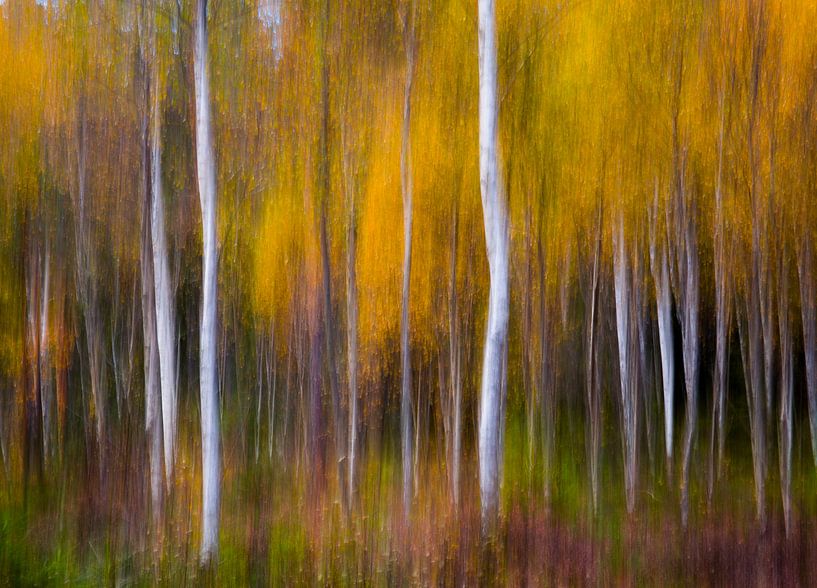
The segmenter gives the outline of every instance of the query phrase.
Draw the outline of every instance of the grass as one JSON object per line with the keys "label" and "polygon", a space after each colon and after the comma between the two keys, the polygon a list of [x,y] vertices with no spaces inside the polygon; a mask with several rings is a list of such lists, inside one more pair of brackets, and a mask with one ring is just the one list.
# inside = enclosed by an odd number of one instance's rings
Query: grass
{"label": "grass", "polygon": [[182,425],[176,481],[159,531],[150,529],[142,445],[116,440],[110,468],[104,482],[82,452],[72,450],[46,466],[41,480],[23,481],[18,461],[13,459],[0,501],[0,585],[246,585],[279,585],[508,584],[715,584],[727,581],[806,583],[817,569],[817,555],[809,548],[817,540],[815,499],[817,482],[804,427],[798,428],[795,456],[795,522],[788,535],[783,527],[775,465],[770,463],[768,483],[769,522],[764,530],[756,523],[750,452],[742,430],[731,431],[726,468],[711,502],[707,498],[708,422],[700,422],[695,461],[692,470],[692,514],[688,528],[680,526],[677,478],[668,480],[659,447],[655,447],[656,465],[649,465],[646,450],[641,453],[639,491],[635,513],[626,513],[619,440],[614,420],[608,414],[603,435],[600,505],[595,516],[590,510],[581,414],[563,413],[557,427],[547,499],[541,450],[529,464],[526,424],[520,407],[511,405],[506,429],[502,514],[499,532],[490,542],[481,541],[474,450],[467,442],[460,507],[451,504],[445,470],[432,443],[422,449],[416,500],[409,521],[404,519],[400,502],[400,471],[395,439],[370,440],[362,456],[354,511],[349,516],[336,498],[335,468],[326,466],[320,479],[297,456],[263,453],[258,461],[238,422],[225,427],[223,495],[219,563],[215,569],[201,570],[197,558],[200,493],[198,434],[192,418]]}

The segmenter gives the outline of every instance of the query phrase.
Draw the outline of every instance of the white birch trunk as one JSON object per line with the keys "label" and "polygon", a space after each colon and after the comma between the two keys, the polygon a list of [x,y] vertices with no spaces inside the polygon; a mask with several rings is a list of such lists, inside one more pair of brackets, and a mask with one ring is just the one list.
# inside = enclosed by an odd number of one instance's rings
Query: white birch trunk
{"label": "white birch trunk", "polygon": [[153,281],[152,253],[150,243],[149,215],[150,205],[150,194],[145,194],[142,220],[143,224],[140,251],[141,279],[141,297],[144,351],[145,393],[145,423],[148,445],[148,451],[152,516],[155,524],[159,519],[162,512],[163,481],[162,428],[160,394],[160,377]]}
{"label": "white birch trunk", "polygon": [[165,470],[168,487],[172,484],[172,478],[175,459],[175,442],[177,426],[176,355],[176,333],[174,303],[167,246],[163,197],[161,154],[161,100],[159,68],[154,45],[151,58],[153,70],[150,125],[151,173],[151,202],[150,217],[157,334],[161,385],[161,398]]}
{"label": "white birch trunk", "polygon": [[51,364],[48,341],[48,326],[50,293],[49,289],[50,283],[50,254],[47,241],[45,247],[42,283],[42,296],[39,308],[40,316],[39,354],[40,388],[40,397],[42,424],[42,433],[43,455],[46,460],[50,457],[50,450],[53,398],[53,391],[51,379]]}
{"label": "white birch trunk", "polygon": [[812,261],[811,243],[806,229],[804,233],[802,244],[799,249],[798,262],[798,273],[800,289],[801,312],[805,357],[808,411],[811,436],[812,454],[816,467],[817,465],[817,291],[815,285]]}
{"label": "white birch trunk", "polygon": [[[585,372],[585,395],[587,414],[587,445],[592,511],[594,515],[598,509],[600,448],[601,434],[601,408],[598,355],[597,348],[596,330],[597,314],[601,248],[602,222],[602,209],[599,205],[595,227],[595,244],[593,250],[592,270],[589,296],[585,294],[586,305],[589,309],[585,327],[585,350],[586,355]],[[544,273],[543,267],[539,270]]]}
{"label": "white birch trunk", "polygon": [[619,355],[621,407],[625,476],[626,503],[628,512],[633,513],[635,501],[635,487],[637,472],[637,396],[635,392],[633,346],[634,333],[632,328],[631,287],[630,281],[631,277],[624,235],[623,218],[620,218],[617,230],[614,234],[614,283],[616,314],[616,325]]}
{"label": "white birch trunk", "polygon": [[695,229],[695,218],[690,213],[687,203],[681,203],[685,210],[684,219],[685,226],[684,230],[685,248],[684,262],[682,337],[685,384],[687,397],[682,478],[682,520],[686,524],[689,505],[689,474],[697,416],[699,361],[700,342],[698,332],[699,294],[699,277],[697,235]]}
{"label": "white birch trunk", "polygon": [[[154,163],[150,143],[149,105],[145,103],[140,125],[142,158],[142,184],[143,198],[142,203],[140,248],[141,300],[143,336],[145,391],[145,423],[148,447],[148,452],[152,517],[156,530],[161,517],[163,496],[163,470],[160,371],[156,324],[156,315],[153,256],[151,234],[151,210],[153,195],[151,177]],[[145,76],[143,80],[146,103],[151,100],[152,81]],[[140,73],[144,73],[144,63],[141,58],[142,53],[140,47]]]}
{"label": "white birch trunk", "polygon": [[792,336],[790,328],[788,282],[788,261],[785,250],[781,247],[778,263],[778,316],[781,365],[780,388],[779,437],[778,441],[781,490],[785,526],[787,535],[791,532],[791,513],[792,509],[791,484],[792,451],[793,433],[793,404],[794,384],[792,342]]}
{"label": "white birch trunk", "polygon": [[659,221],[658,208],[658,186],[656,181],[654,208],[651,217],[650,254],[650,262],[656,293],[656,302],[659,342],[661,359],[664,413],[665,452],[668,466],[667,471],[671,472],[673,448],[674,397],[675,364],[672,328],[672,308],[671,285],[666,244],[659,240],[659,234],[663,234],[666,239],[666,231],[658,228],[664,225]]}
{"label": "white birch trunk", "polygon": [[479,466],[482,524],[485,533],[493,530],[498,512],[500,459],[500,431],[503,417],[502,410],[503,367],[509,316],[508,220],[505,200],[500,188],[501,184],[498,157],[498,115],[496,38],[494,0],[478,0],[479,92],[480,184],[490,281],[489,305],[482,373],[479,425]]}
{"label": "white birch trunk", "polygon": [[450,247],[449,272],[449,302],[448,306],[449,356],[449,380],[447,394],[447,401],[440,404],[445,408],[444,422],[446,426],[446,443],[452,499],[454,506],[459,507],[460,487],[461,418],[461,352],[459,335],[460,329],[459,320],[457,276],[458,229],[459,221],[459,213],[456,199],[452,203],[452,225]]}
{"label": "white birch trunk", "polygon": [[347,508],[350,512],[354,499],[357,438],[357,400],[358,386],[357,382],[358,342],[358,310],[356,268],[356,229],[355,194],[356,187],[347,186],[349,216],[347,230],[347,286],[346,290],[347,330],[347,371],[349,395],[348,440],[348,451],[349,455],[347,479],[348,486],[347,497],[349,503]]}
{"label": "white birch trunk", "polygon": [[741,353],[750,419],[750,428],[757,513],[758,520],[763,524],[765,523],[765,496],[766,448],[764,418],[762,351],[760,308],[757,298],[757,289],[747,278],[744,282],[745,303],[742,309],[743,315],[738,322],[741,347]]}
{"label": "white birch trunk", "polygon": [[731,319],[731,296],[726,267],[727,262],[725,245],[722,184],[724,125],[724,96],[721,92],[720,101],[720,127],[718,145],[718,170],[716,192],[715,235],[715,260],[716,320],[716,355],[715,394],[714,405],[716,409],[716,419],[713,419],[713,427],[717,421],[718,439],[718,478],[720,474],[725,450],[725,423],[728,359],[728,336]]}
{"label": "white birch trunk", "polygon": [[201,560],[206,563],[215,558],[218,552],[220,496],[221,492],[220,435],[217,366],[217,312],[217,237],[216,214],[217,203],[215,165],[213,153],[208,57],[207,0],[197,0],[194,40],[194,64],[196,111],[196,139],[197,175],[202,214],[203,232],[203,284],[200,336],[200,386],[201,406],[203,489]]}
{"label": "white birch trunk", "polygon": [[413,208],[413,182],[411,164],[411,140],[410,136],[411,114],[411,96],[414,62],[412,33],[409,29],[409,17],[407,17],[405,30],[406,40],[406,55],[407,59],[404,98],[401,158],[401,178],[403,209],[404,245],[401,309],[401,429],[402,469],[402,494],[404,511],[407,517],[411,509],[413,481],[412,476],[412,433],[411,370],[409,313]]}

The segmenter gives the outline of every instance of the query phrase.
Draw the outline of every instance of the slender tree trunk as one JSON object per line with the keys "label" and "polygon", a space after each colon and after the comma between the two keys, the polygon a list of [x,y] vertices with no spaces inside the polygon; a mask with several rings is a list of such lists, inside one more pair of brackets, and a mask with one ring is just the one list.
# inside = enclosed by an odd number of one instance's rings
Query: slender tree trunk
{"label": "slender tree trunk", "polygon": [[42,416],[42,449],[44,458],[47,462],[51,454],[53,411],[53,391],[51,375],[51,356],[49,350],[49,313],[50,291],[50,253],[49,246],[46,239],[41,286],[42,291],[39,309],[39,358],[38,356],[40,379],[40,401]]}
{"label": "slender tree trunk", "polygon": [[808,229],[804,229],[801,243],[798,249],[798,271],[801,306],[801,313],[806,371],[807,400],[813,460],[817,467],[817,289],[815,285],[812,255],[812,247]]}
{"label": "slender tree trunk", "polygon": [[124,370],[123,359],[120,355],[118,347],[118,341],[120,337],[121,294],[122,278],[119,261],[115,260],[113,274],[114,289],[111,313],[111,333],[110,338],[111,344],[110,348],[114,379],[117,407],[117,413],[121,419],[123,415],[124,391]]}
{"label": "slender tree trunk", "polygon": [[666,239],[668,238],[666,228],[658,212],[658,183],[656,178],[655,197],[651,216],[650,235],[650,262],[656,293],[656,304],[659,340],[662,369],[662,377],[664,408],[664,437],[668,476],[672,471],[674,404],[675,357],[672,329],[672,298]]}
{"label": "slender tree trunk", "polygon": [[[322,398],[323,382],[322,365],[324,345],[322,338],[324,336],[320,313],[320,302],[317,298],[319,290],[318,279],[314,272],[311,272],[311,282],[308,286],[308,295],[307,323],[309,339],[308,358],[308,373],[307,400],[308,404],[304,420],[306,433],[305,445],[308,453],[308,462],[311,467],[310,491],[313,499],[317,499],[325,481],[325,433],[323,419],[323,405]],[[298,365],[305,365],[299,360]]]}
{"label": "slender tree trunk", "polygon": [[[698,332],[699,324],[699,266],[696,205],[693,195],[686,192],[686,148],[681,149],[674,137],[674,162],[675,182],[672,201],[667,210],[667,226],[672,228],[672,259],[670,274],[678,303],[678,311],[681,324],[682,352],[686,398],[686,413],[684,433],[681,479],[681,510],[682,522],[685,526],[688,520],[689,500],[689,476],[695,431],[697,425],[699,361],[700,344]],[[678,127],[675,120],[674,129]]]}
{"label": "slender tree trunk", "polygon": [[[150,205],[151,195],[148,183],[145,179],[145,191],[142,210],[142,229],[140,253],[141,279],[141,297],[144,352],[145,392],[145,423],[147,436],[150,477],[151,507],[154,524],[157,528],[162,513],[163,491],[163,476],[162,431],[160,387],[160,375],[153,282],[153,258],[150,237]],[[149,174],[150,168],[146,147],[143,156],[145,160],[144,172]]]}
{"label": "slender tree trunk", "polygon": [[411,16],[407,16],[405,25],[406,45],[406,76],[404,96],[401,157],[401,182],[403,206],[403,225],[404,231],[402,289],[401,302],[401,433],[403,488],[403,501],[404,513],[408,518],[411,508],[413,482],[412,477],[412,429],[411,370],[409,310],[410,292],[413,207],[413,179],[411,165],[411,140],[410,136],[411,116],[411,93],[414,71],[414,62],[413,33],[410,29],[413,23],[409,23]]}
{"label": "slender tree trunk", "polygon": [[68,342],[68,337],[67,333],[69,329],[66,316],[67,299],[69,295],[68,290],[65,286],[65,278],[61,271],[62,278],[57,282],[58,287],[54,289],[58,294],[56,300],[54,332],[55,336],[56,384],[56,423],[57,427],[56,442],[56,449],[61,452],[64,447],[64,443],[66,427],[68,378],[67,357],[70,353],[71,346]]}
{"label": "slender tree trunk", "polygon": [[460,345],[460,327],[458,301],[457,267],[459,230],[459,212],[458,201],[455,196],[452,201],[449,271],[448,327],[449,335],[449,365],[448,400],[442,404],[446,409],[445,416],[448,452],[447,459],[453,504],[458,508],[460,499],[460,464],[461,442],[461,395],[462,391],[461,372],[462,351]]}
{"label": "slender tree trunk", "polygon": [[164,476],[162,447],[161,390],[159,356],[156,322],[156,304],[154,286],[154,259],[151,236],[151,212],[154,186],[151,180],[154,165],[150,134],[150,104],[154,82],[147,76],[141,44],[138,53],[138,71],[142,84],[143,93],[140,97],[143,105],[140,123],[140,140],[142,171],[141,183],[142,193],[140,251],[141,301],[143,336],[145,391],[145,423],[147,440],[150,478],[151,509],[154,528],[158,531],[163,509]]}
{"label": "slender tree trunk", "polygon": [[766,422],[770,417],[766,409],[765,380],[765,368],[767,363],[765,356],[763,319],[764,293],[760,285],[763,263],[761,257],[759,219],[754,221],[751,258],[752,280],[748,285],[749,293],[748,301],[750,308],[747,309],[748,321],[749,368],[747,381],[751,383],[748,389],[750,393],[749,407],[752,420],[751,425],[756,497],[758,520],[765,526],[765,481],[767,469],[767,438],[768,428]]}
{"label": "slender tree trunk", "polygon": [[[748,403],[751,417],[750,424],[758,520],[764,528],[766,521],[765,488],[767,468],[767,449],[771,404],[771,391],[767,390],[771,377],[771,358],[770,341],[771,337],[768,274],[763,249],[765,238],[764,218],[760,192],[761,184],[757,137],[758,99],[761,79],[764,31],[764,15],[760,13],[754,18],[751,57],[752,76],[749,87],[749,109],[747,131],[747,146],[751,175],[749,189],[751,220],[751,248],[747,266],[749,270],[748,283],[743,284],[746,297],[746,330],[747,340],[742,342],[742,348],[748,351],[748,357],[744,354],[744,376],[747,383]],[[748,371],[746,364],[748,358]]]}
{"label": "slender tree trunk", "polygon": [[106,438],[106,395],[103,386],[103,365],[100,333],[101,329],[97,293],[94,258],[91,230],[87,216],[86,171],[87,173],[86,98],[81,89],[78,110],[78,185],[76,221],[77,273],[77,285],[84,321],[90,380],[93,405],[92,410],[96,426],[96,433],[100,462],[103,472],[105,468]]}
{"label": "slender tree trunk", "polygon": [[766,463],[764,414],[762,361],[762,346],[759,305],[757,301],[757,289],[746,279],[744,283],[745,301],[738,321],[742,362],[747,395],[747,402],[749,410],[755,493],[758,520],[765,525],[765,479]]}
{"label": "slender tree trunk", "polygon": [[682,519],[686,524],[689,508],[689,475],[697,417],[699,362],[700,343],[698,334],[699,290],[698,248],[694,217],[687,208],[690,204],[681,204],[687,209],[685,215],[685,258],[684,281],[682,339],[685,383],[687,396],[682,479]]}
{"label": "slender tree trunk", "polygon": [[28,212],[26,210],[23,230],[23,243],[21,247],[21,271],[25,286],[25,296],[23,300],[24,334],[22,341],[23,365],[23,439],[24,443],[23,452],[25,489],[27,489],[31,468],[35,469],[38,480],[41,478],[43,458],[43,435],[42,420],[40,355],[41,351],[40,326],[39,322],[41,294],[40,256],[36,243],[37,239],[33,236]]}
{"label": "slender tree trunk", "polygon": [[201,406],[203,489],[201,559],[204,564],[218,556],[219,515],[221,493],[220,432],[218,399],[217,348],[217,202],[215,166],[211,125],[210,88],[208,58],[207,0],[197,0],[197,12],[195,22],[194,60],[196,107],[196,145],[198,186],[202,212],[203,234],[203,259],[202,308],[200,338],[200,384]]}
{"label": "slender tree trunk", "polygon": [[255,412],[254,443],[254,460],[257,465],[260,454],[261,424],[261,409],[263,401],[264,381],[265,370],[264,369],[265,351],[264,338],[263,333],[260,333],[256,325],[255,332],[255,350],[256,372],[256,408]]}
{"label": "slender tree trunk", "polygon": [[585,350],[585,395],[587,415],[587,442],[588,464],[592,501],[592,510],[595,515],[598,508],[600,447],[601,435],[601,398],[599,366],[596,331],[602,232],[602,209],[599,205],[595,226],[595,244],[593,249],[591,281],[588,295],[586,295]]}
{"label": "slender tree trunk", "polygon": [[348,448],[349,457],[347,478],[348,486],[347,494],[348,508],[350,513],[354,499],[358,417],[357,413],[358,397],[358,383],[357,379],[358,367],[358,303],[356,261],[356,231],[357,233],[355,202],[356,186],[348,185],[352,178],[347,178],[347,206],[348,210],[347,229],[347,279],[346,288],[347,340],[347,372],[349,395]]}
{"label": "slender tree trunk", "polygon": [[763,346],[763,354],[765,415],[766,439],[769,444],[773,435],[773,392],[775,367],[774,338],[775,329],[774,312],[774,285],[773,270],[774,260],[772,250],[774,245],[771,241],[773,213],[770,194],[766,214],[759,212],[756,219],[760,226],[759,248],[757,252],[760,272],[757,286],[759,290],[760,312]]}
{"label": "slender tree trunk", "polygon": [[620,216],[617,230],[614,234],[614,281],[616,316],[616,328],[618,341],[622,429],[624,455],[626,500],[628,513],[633,513],[636,493],[638,436],[637,425],[637,396],[634,371],[632,313],[631,290],[633,286],[631,282],[632,275],[625,241],[623,220]]}
{"label": "slender tree trunk", "polygon": [[20,257],[18,261],[21,281],[24,285],[24,295],[21,302],[23,336],[20,340],[21,347],[22,369],[21,375],[22,385],[18,388],[22,394],[21,402],[22,408],[22,447],[24,502],[27,505],[29,481],[32,464],[40,473],[40,450],[41,446],[38,436],[40,429],[39,405],[38,398],[39,390],[37,356],[38,337],[36,319],[37,293],[37,266],[33,261],[36,257],[32,250],[30,230],[29,211],[23,211],[22,241],[19,251]]}
{"label": "slender tree trunk", "polygon": [[[348,466],[345,462],[346,456],[346,434],[348,425],[343,415],[336,367],[337,357],[335,349],[335,322],[333,316],[329,243],[327,228],[328,204],[331,197],[331,171],[329,126],[330,122],[330,87],[329,52],[330,0],[325,0],[322,6],[321,31],[321,93],[322,110],[321,121],[319,173],[320,186],[319,217],[319,233],[322,276],[322,295],[324,330],[324,342],[331,400],[338,481],[338,486],[343,496],[347,492],[346,474]],[[348,504],[342,495],[342,505]]]}
{"label": "slender tree trunk", "polygon": [[483,531],[488,534],[493,532],[498,514],[500,473],[500,430],[505,416],[502,412],[503,368],[506,347],[509,313],[508,223],[506,197],[502,194],[498,152],[498,114],[496,37],[494,0],[478,0],[479,60],[480,184],[488,262],[490,275],[489,305],[482,373],[479,431],[479,467],[482,523]]}
{"label": "slender tree trunk", "polygon": [[533,375],[536,363],[534,359],[533,342],[533,306],[532,302],[533,294],[533,262],[531,216],[530,202],[527,200],[525,207],[525,230],[524,289],[524,295],[522,325],[523,350],[522,355],[523,384],[524,388],[526,413],[527,473],[528,479],[532,479],[535,458],[536,414],[537,399],[534,389],[534,380]]}
{"label": "slender tree trunk", "polygon": [[638,351],[636,385],[639,393],[638,398],[643,404],[644,425],[647,443],[647,452],[651,474],[654,473],[655,457],[655,447],[654,414],[653,403],[655,392],[654,386],[655,380],[652,370],[651,353],[652,340],[647,338],[651,335],[650,329],[652,325],[646,299],[648,295],[646,291],[646,274],[643,257],[636,255],[634,267],[633,290],[633,298],[637,353]]}
{"label": "slender tree trunk", "polygon": [[778,314],[781,368],[780,391],[779,432],[779,463],[784,519],[787,535],[791,532],[791,516],[792,504],[791,489],[793,426],[793,395],[794,391],[792,335],[790,329],[790,316],[788,284],[788,259],[784,248],[781,244],[778,259]]}
{"label": "slender tree trunk", "polygon": [[[275,395],[277,391],[277,386],[278,380],[275,359],[275,322],[274,319],[270,325],[269,345],[266,352],[267,384],[269,391],[267,410],[267,416],[269,423],[267,429],[267,454],[272,461],[272,447],[275,442]],[[287,377],[287,385],[289,385],[289,380]],[[288,357],[293,357],[291,352]]]}
{"label": "slender tree trunk", "polygon": [[[717,426],[717,477],[720,478],[725,453],[727,373],[728,375],[728,338],[731,321],[731,296],[727,271],[727,262],[725,242],[722,182],[724,127],[724,97],[721,91],[720,98],[720,128],[718,142],[718,167],[715,200],[714,252],[716,321],[716,359],[714,383],[713,417],[712,427]],[[714,482],[713,467],[710,463],[710,481],[709,494],[711,499]]]}
{"label": "slender tree trunk", "polygon": [[177,395],[176,382],[177,376],[175,303],[173,297],[165,224],[162,176],[161,117],[161,101],[159,65],[156,49],[156,41],[153,37],[151,42],[152,86],[153,91],[150,100],[150,109],[151,191],[150,225],[152,245],[156,316],[161,385],[161,399],[163,430],[164,458],[168,488],[172,485],[175,457],[175,444],[177,425]]}
{"label": "slender tree trunk", "polygon": [[543,246],[543,240],[540,232],[537,236],[537,247],[540,299],[539,333],[540,341],[539,375],[541,426],[543,468],[544,472],[544,498],[549,503],[551,490],[551,473],[553,458],[553,449],[555,433],[555,395],[553,389],[553,351],[550,334],[552,327],[553,320],[548,314],[546,298],[545,252]]}

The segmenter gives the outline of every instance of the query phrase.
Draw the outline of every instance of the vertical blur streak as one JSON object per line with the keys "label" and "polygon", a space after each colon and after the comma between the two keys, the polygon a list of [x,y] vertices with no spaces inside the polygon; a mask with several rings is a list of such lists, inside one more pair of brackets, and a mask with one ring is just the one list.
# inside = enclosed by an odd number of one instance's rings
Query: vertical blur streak
{"label": "vertical blur streak", "polygon": [[586,315],[584,329],[585,343],[584,347],[586,428],[586,441],[588,470],[590,481],[591,508],[594,516],[599,506],[599,478],[601,431],[601,392],[597,324],[598,320],[597,313],[599,302],[600,265],[601,261],[603,208],[599,198],[594,226],[595,243],[593,247],[590,282],[589,287],[585,287],[585,296]]}
{"label": "vertical blur streak", "polygon": [[480,184],[484,221],[485,237],[490,277],[490,287],[485,345],[483,360],[479,423],[479,467],[482,525],[485,534],[493,533],[498,512],[500,461],[500,428],[504,417],[502,413],[503,367],[506,350],[509,313],[508,224],[505,196],[501,191],[498,142],[497,58],[494,4],[493,0],[478,0],[479,108]]}
{"label": "vertical blur streak", "polygon": [[217,199],[211,123],[210,88],[208,58],[207,0],[197,0],[195,27],[194,64],[196,107],[196,153],[198,186],[202,216],[203,253],[202,260],[203,266],[200,341],[200,375],[203,501],[202,506],[202,530],[200,556],[204,563],[211,561],[218,553],[219,522],[221,491],[221,473],[218,375],[216,362],[217,346],[217,238],[216,215]]}
{"label": "vertical blur streak", "polygon": [[86,190],[88,149],[87,124],[87,99],[84,86],[80,85],[77,110],[77,192],[75,206],[76,275],[75,276],[80,304],[83,313],[93,408],[92,412],[96,425],[96,437],[98,456],[103,476],[105,471],[106,445],[106,406],[103,382],[98,300],[93,247],[91,241],[92,229],[89,225],[88,210],[89,205]]}
{"label": "vertical blur streak", "polygon": [[[726,401],[728,368],[727,363],[728,339],[731,328],[732,300],[731,280],[727,274],[727,264],[732,255],[727,258],[723,195],[723,155],[724,141],[725,95],[723,87],[720,87],[718,99],[719,107],[719,128],[717,148],[718,152],[717,177],[715,193],[714,259],[716,308],[716,359],[714,383],[713,422],[713,431],[717,423],[717,477],[720,478],[723,466],[726,436]],[[714,474],[710,470],[710,500],[714,485]],[[711,451],[714,452],[714,436]]]}
{"label": "vertical blur streak", "polygon": [[632,513],[635,506],[636,491],[638,419],[637,393],[635,389],[634,364],[634,337],[632,321],[633,308],[632,299],[632,271],[625,241],[623,217],[620,216],[613,237],[614,259],[614,284],[617,340],[618,345],[620,388],[620,400],[622,445],[624,457],[626,502],[628,512]]}
{"label": "vertical blur streak", "polygon": [[177,390],[176,325],[166,233],[162,176],[161,116],[162,90],[159,57],[157,49],[156,26],[152,25],[148,29],[149,56],[152,94],[149,98],[150,117],[149,130],[151,157],[151,196],[150,223],[157,331],[161,384],[161,406],[163,429],[164,457],[166,480],[169,489],[172,483],[175,458],[175,445],[177,430]]}
{"label": "vertical blur streak", "polygon": [[413,190],[413,174],[411,162],[411,99],[414,70],[415,53],[414,44],[414,16],[416,0],[411,0],[411,7],[406,9],[403,25],[406,65],[402,120],[401,169],[401,186],[403,209],[403,249],[400,335],[401,347],[401,407],[400,411],[403,499],[404,515],[408,518],[414,491],[412,447],[413,431],[411,390],[412,392],[409,311],[412,256]]}
{"label": "vertical blur streak", "polygon": [[661,362],[664,409],[665,452],[667,463],[667,471],[671,476],[672,468],[673,440],[675,357],[672,332],[672,297],[668,263],[667,242],[668,237],[665,223],[659,212],[659,185],[656,177],[653,204],[650,210],[650,265],[654,283]]}
{"label": "vertical blur streak", "polygon": [[162,448],[163,428],[161,399],[160,360],[156,320],[157,316],[154,286],[154,252],[152,247],[151,230],[152,223],[151,212],[153,201],[157,196],[153,179],[157,164],[151,138],[151,103],[156,87],[148,71],[150,66],[146,59],[152,61],[149,50],[146,57],[143,41],[147,41],[149,27],[143,9],[139,16],[142,33],[137,50],[137,64],[141,93],[137,90],[137,98],[141,104],[139,134],[141,161],[140,185],[142,192],[140,244],[140,277],[144,359],[145,399],[145,429],[147,437],[150,478],[151,512],[154,528],[158,531],[162,513],[164,478]]}
{"label": "vertical blur streak", "polygon": [[357,447],[358,415],[358,300],[356,262],[357,234],[356,211],[355,207],[357,186],[352,184],[353,181],[346,158],[347,148],[344,144],[344,183],[348,213],[346,232],[347,259],[346,268],[346,307],[347,369],[349,404],[348,437],[347,509],[350,513],[354,502]]}
{"label": "vertical blur streak", "polygon": [[[349,489],[345,481],[346,467],[346,425],[340,398],[335,341],[336,326],[333,309],[332,276],[328,227],[329,206],[332,195],[331,169],[332,165],[330,138],[331,112],[330,27],[332,23],[330,11],[331,4],[330,0],[322,0],[319,27],[320,48],[318,56],[320,60],[320,132],[318,152],[318,221],[321,282],[320,288],[324,353],[327,370],[331,403],[336,470],[338,477],[338,486],[342,494]],[[321,362],[316,360],[316,370],[322,370]],[[342,498],[340,503],[345,506],[349,502]]]}
{"label": "vertical blur streak", "polygon": [[805,354],[805,359],[808,413],[811,436],[812,455],[813,461],[817,466],[817,291],[814,278],[811,244],[805,232],[802,240],[798,247],[798,273],[800,289],[802,324]]}
{"label": "vertical blur streak", "polygon": [[[159,358],[156,325],[156,318],[153,282],[153,256],[150,237],[150,212],[152,196],[149,181],[151,164],[146,133],[147,125],[142,125],[144,192],[141,214],[142,223],[140,255],[141,275],[141,299],[144,352],[145,396],[145,424],[148,442],[148,451],[152,515],[155,522],[159,522],[162,510],[163,474],[162,447],[162,426],[161,411]],[[151,86],[145,79],[146,87]],[[150,89],[144,93],[149,96]]]}

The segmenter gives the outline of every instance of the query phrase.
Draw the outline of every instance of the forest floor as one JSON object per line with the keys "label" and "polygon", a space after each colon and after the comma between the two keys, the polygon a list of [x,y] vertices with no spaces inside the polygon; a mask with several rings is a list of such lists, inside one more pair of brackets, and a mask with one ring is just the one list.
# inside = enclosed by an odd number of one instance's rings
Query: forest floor
{"label": "forest floor", "polygon": [[355,505],[349,514],[337,498],[335,477],[322,462],[307,468],[302,458],[284,459],[276,447],[270,456],[262,442],[256,462],[253,435],[239,434],[241,423],[226,424],[223,450],[225,459],[219,563],[214,569],[202,570],[198,564],[200,489],[198,439],[192,422],[183,423],[175,482],[158,528],[150,524],[144,448],[124,425],[108,448],[106,475],[82,447],[68,446],[39,472],[29,471],[27,485],[12,454],[0,495],[0,584],[7,585],[187,585],[208,584],[231,585],[599,585],[683,584],[688,585],[807,585],[817,574],[817,514],[814,497],[815,477],[807,451],[799,452],[802,467],[792,486],[796,499],[792,525],[787,534],[771,470],[767,487],[768,519],[763,529],[757,521],[749,457],[734,451],[710,500],[707,494],[706,461],[693,465],[693,508],[688,526],[680,525],[677,483],[668,483],[663,467],[644,464],[635,513],[626,513],[618,443],[611,433],[603,448],[600,502],[595,516],[589,507],[583,446],[567,431],[560,436],[546,497],[541,466],[528,467],[523,418],[511,417],[507,431],[501,523],[492,540],[481,541],[474,448],[466,449],[460,506],[452,505],[443,461],[433,441],[428,441],[419,464],[416,498],[408,523],[402,513],[396,440],[369,441],[362,462]]}

